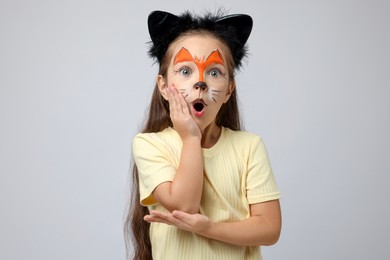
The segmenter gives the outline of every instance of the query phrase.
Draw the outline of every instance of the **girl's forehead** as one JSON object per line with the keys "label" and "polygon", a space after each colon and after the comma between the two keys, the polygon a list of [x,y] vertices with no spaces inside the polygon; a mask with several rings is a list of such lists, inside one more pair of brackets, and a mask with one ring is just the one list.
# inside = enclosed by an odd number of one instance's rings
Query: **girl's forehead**
{"label": "girl's forehead", "polygon": [[192,35],[190,36],[186,36],[182,37],[173,43],[172,42],[173,57],[175,57],[177,53],[184,48],[194,57],[200,58],[209,56],[213,51],[218,50],[221,54],[224,61],[226,56],[225,54],[227,47],[219,40],[213,37],[205,35]]}

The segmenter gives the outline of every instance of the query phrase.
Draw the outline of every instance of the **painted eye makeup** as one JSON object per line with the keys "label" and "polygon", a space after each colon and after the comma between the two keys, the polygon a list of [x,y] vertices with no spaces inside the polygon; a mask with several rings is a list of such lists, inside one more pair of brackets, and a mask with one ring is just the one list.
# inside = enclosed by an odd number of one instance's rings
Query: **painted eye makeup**
{"label": "painted eye makeup", "polygon": [[207,74],[214,78],[217,78],[223,76],[221,77],[225,77],[226,73],[223,73],[221,69],[217,68],[213,68],[209,70]]}
{"label": "painted eye makeup", "polygon": [[175,75],[176,74],[179,74],[186,77],[190,76],[192,73],[192,71],[190,67],[186,66],[184,66],[180,67],[178,70],[174,70]]}
{"label": "painted eye makeup", "polygon": [[183,67],[179,69],[179,73],[184,76],[188,76],[192,74],[192,72],[190,68],[188,67]]}
{"label": "painted eye makeup", "polygon": [[[199,81],[205,81],[204,76],[210,76],[213,78],[218,78],[222,75],[225,79],[226,72],[225,74],[220,68],[214,66],[219,65],[224,66],[224,63],[222,55],[217,48],[213,51],[206,57],[200,56],[202,57],[193,56],[186,48],[182,47],[179,51],[174,57],[173,66],[183,62],[188,62],[196,66],[199,73]],[[188,76],[192,74],[192,69],[189,74],[187,69],[185,70],[181,68],[174,73],[181,73],[181,75]]]}

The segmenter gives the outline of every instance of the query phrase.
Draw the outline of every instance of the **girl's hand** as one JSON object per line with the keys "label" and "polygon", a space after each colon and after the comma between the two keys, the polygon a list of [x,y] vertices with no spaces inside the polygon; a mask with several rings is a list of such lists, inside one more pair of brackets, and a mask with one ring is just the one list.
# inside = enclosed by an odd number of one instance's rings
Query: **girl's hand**
{"label": "girl's hand", "polygon": [[178,92],[176,88],[171,85],[168,88],[168,97],[170,113],[170,117],[172,121],[174,128],[178,133],[183,140],[189,137],[196,137],[201,138],[202,134],[199,127],[196,123],[192,115],[189,107],[183,96]]}
{"label": "girl's hand", "polygon": [[200,235],[209,228],[212,223],[207,216],[199,214],[189,214],[182,211],[175,210],[172,213],[168,212],[163,212],[155,210],[152,210],[149,215],[144,216],[144,220],[150,223],[153,222],[164,223],[169,225],[173,225],[178,228],[187,231],[195,233]]}

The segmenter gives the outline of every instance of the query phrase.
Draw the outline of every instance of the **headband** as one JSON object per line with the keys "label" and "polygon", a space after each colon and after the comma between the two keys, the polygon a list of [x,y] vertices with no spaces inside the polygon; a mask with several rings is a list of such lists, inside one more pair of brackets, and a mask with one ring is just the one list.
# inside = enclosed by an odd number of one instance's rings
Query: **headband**
{"label": "headband", "polygon": [[153,11],[148,18],[148,28],[152,43],[148,53],[152,58],[156,59],[161,64],[163,58],[170,44],[178,37],[182,34],[189,31],[203,30],[211,33],[223,41],[230,49],[233,57],[235,68],[239,68],[241,65],[241,60],[247,53],[246,43],[252,30],[253,22],[252,18],[248,15],[242,14],[235,14],[226,16],[207,14],[203,16],[194,16],[188,12],[188,11],[179,16],[174,15],[170,13],[162,11]]}

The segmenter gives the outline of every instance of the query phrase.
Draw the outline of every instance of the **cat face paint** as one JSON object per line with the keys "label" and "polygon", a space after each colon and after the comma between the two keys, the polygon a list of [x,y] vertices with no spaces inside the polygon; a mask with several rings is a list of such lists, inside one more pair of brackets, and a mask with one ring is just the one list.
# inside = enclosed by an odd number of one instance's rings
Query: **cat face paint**
{"label": "cat face paint", "polygon": [[210,36],[198,35],[193,36],[187,36],[182,38],[171,46],[173,53],[168,70],[167,77],[164,84],[173,85],[183,96],[187,102],[196,120],[199,120],[199,126],[204,125],[208,125],[214,121],[221,107],[229,98],[234,84],[230,83],[226,57],[224,54],[231,50],[220,41]]}
{"label": "cat face paint", "polygon": [[227,69],[224,64],[223,57],[219,50],[215,49],[205,55],[198,56],[196,55],[192,55],[188,49],[184,47],[182,47],[173,58],[173,73],[175,81],[179,80],[187,86],[185,87],[179,87],[179,91],[187,97],[190,91],[199,89],[207,94],[210,100],[216,101],[216,97],[211,94],[220,92],[220,88],[227,85]]}
{"label": "cat face paint", "polygon": [[193,62],[197,66],[199,75],[199,82],[203,82],[204,80],[204,72],[208,66],[209,67],[212,64],[219,64],[224,65],[224,63],[221,55],[218,49],[213,51],[214,52],[210,53],[208,57],[204,59],[202,58],[198,58],[197,56],[193,57],[189,51],[186,48],[182,47],[178,53],[176,55],[174,59],[174,65],[181,62]]}

